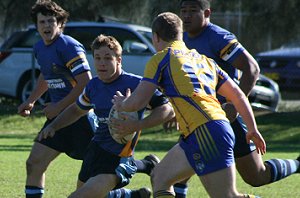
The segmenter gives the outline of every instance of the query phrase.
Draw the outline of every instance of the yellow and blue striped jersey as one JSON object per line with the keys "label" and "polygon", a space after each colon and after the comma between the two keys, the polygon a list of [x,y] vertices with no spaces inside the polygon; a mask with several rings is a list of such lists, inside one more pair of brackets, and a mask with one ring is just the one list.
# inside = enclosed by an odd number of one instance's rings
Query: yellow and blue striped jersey
{"label": "yellow and blue striped jersey", "polygon": [[201,55],[195,50],[188,49],[182,41],[175,41],[169,44],[171,46],[163,50],[154,55],[149,61],[146,66],[143,80],[157,84],[170,99],[175,111],[177,120],[179,122],[180,128],[184,136],[188,135],[201,125],[212,120],[227,120],[225,113],[222,109],[216,97],[216,92],[219,86],[223,84],[227,80],[228,76],[213,60]]}

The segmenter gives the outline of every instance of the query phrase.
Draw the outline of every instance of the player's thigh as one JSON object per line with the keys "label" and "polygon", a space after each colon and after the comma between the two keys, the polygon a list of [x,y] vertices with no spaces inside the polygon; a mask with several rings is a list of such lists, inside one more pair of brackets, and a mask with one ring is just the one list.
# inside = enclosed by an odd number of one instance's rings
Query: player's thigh
{"label": "player's thigh", "polygon": [[200,180],[210,197],[214,198],[218,198],[220,197],[225,198],[234,197],[239,194],[238,193],[236,189],[236,185],[235,180],[236,182],[235,168],[234,164],[229,167],[201,176],[199,176]]}
{"label": "player's thigh", "polygon": [[34,165],[38,166],[47,167],[53,159],[54,159],[61,153],[51,148],[37,142],[34,142],[32,149],[29,156],[27,160],[27,164]]}
{"label": "player's thigh", "polygon": [[164,189],[168,187],[181,180],[191,176],[195,173],[193,169],[190,165],[187,159],[183,150],[179,145],[180,144],[176,144],[166,155],[161,161],[161,162],[156,165],[153,171],[152,181],[153,183],[154,191],[158,189]]}
{"label": "player's thigh", "polygon": [[104,197],[117,185],[118,181],[118,179],[116,175],[110,174],[100,174],[96,176],[91,178],[82,186],[74,192],[68,197],[73,198],[77,198],[82,197],[86,198],[95,197]]}

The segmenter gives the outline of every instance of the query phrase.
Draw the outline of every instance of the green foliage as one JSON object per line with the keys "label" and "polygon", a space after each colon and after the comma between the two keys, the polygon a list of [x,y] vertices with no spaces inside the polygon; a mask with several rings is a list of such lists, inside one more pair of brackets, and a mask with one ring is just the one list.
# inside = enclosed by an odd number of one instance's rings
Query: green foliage
{"label": "green foliage", "polygon": [[[255,53],[273,48],[277,48],[283,44],[297,39],[300,32],[300,24],[297,22],[300,17],[300,1],[294,0],[263,0],[265,1],[257,0],[248,1],[238,0],[232,0],[230,1],[221,0],[217,1],[212,1],[212,21],[223,27],[227,28],[238,36],[240,41],[251,53]],[[155,0],[139,1],[141,0],[128,0],[124,1],[120,0],[72,0],[72,2],[63,0],[56,0],[54,1],[70,12],[70,20],[75,21],[79,20],[84,21],[98,21],[101,16],[107,16],[124,21],[128,21],[143,25],[150,26],[153,19],[159,12],[170,11],[179,14],[179,4],[180,0],[165,1]],[[25,4],[20,0],[2,0],[0,3],[0,41],[8,36],[11,32],[25,27],[32,22],[29,16],[31,7],[36,0],[28,0]],[[234,27],[238,25],[238,14],[241,14],[241,27]],[[215,16],[220,13],[221,23]],[[230,28],[226,27],[230,22]]]}

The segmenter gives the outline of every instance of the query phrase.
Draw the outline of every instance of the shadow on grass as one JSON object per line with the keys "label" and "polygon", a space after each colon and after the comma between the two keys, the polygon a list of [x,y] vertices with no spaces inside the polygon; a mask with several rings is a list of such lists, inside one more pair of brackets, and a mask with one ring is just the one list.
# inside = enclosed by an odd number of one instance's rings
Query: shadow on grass
{"label": "shadow on grass", "polygon": [[267,152],[300,152],[300,124],[299,120],[300,116],[299,110],[294,112],[287,112],[273,113],[257,116],[256,119],[260,131],[264,137],[267,144]]}
{"label": "shadow on grass", "polygon": [[[25,134],[1,134],[0,137],[0,142],[3,144],[0,144],[0,151],[10,151],[27,152],[31,150],[32,142],[33,144],[33,139],[35,135],[33,134],[23,135]],[[20,140],[25,143],[19,144],[17,143],[20,142]]]}
{"label": "shadow on grass", "polygon": [[0,151],[12,151],[23,152],[27,152],[31,150],[31,145],[0,145]]}
{"label": "shadow on grass", "polygon": [[[299,121],[300,113],[299,111],[296,112],[272,113],[271,114],[261,115],[256,117],[257,122],[260,131],[263,135],[266,141],[267,145],[267,152],[300,152],[300,125]],[[167,151],[175,145],[179,136],[179,133],[174,131],[171,133],[165,133],[161,127],[157,127],[143,131],[139,142],[136,148],[137,151]],[[33,139],[36,134],[0,134],[0,140],[1,144],[0,147],[0,151],[30,151]],[[22,143],[18,144],[21,139]],[[1,143],[5,141],[7,143]]]}

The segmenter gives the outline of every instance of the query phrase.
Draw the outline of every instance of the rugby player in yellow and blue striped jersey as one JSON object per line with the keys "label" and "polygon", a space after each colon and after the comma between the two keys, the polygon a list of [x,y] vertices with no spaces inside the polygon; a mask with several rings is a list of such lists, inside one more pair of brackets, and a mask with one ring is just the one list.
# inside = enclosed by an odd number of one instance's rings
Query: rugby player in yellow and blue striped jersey
{"label": "rugby player in yellow and blue striped jersey", "polygon": [[169,98],[174,108],[182,136],[178,144],[173,147],[159,164],[154,169],[151,177],[154,197],[175,197],[172,185],[181,180],[191,176],[197,174],[210,197],[246,197],[237,191],[235,184],[235,169],[233,151],[235,141],[235,137],[226,115],[216,97],[217,93],[222,95],[229,99],[244,119],[249,131],[246,136],[248,143],[251,139],[257,147],[257,152],[264,154],[266,151],[266,146],[263,138],[257,128],[254,116],[250,105],[245,95],[233,81],[213,60],[201,55],[195,50],[191,50],[187,48],[182,40],[182,20],[175,14],[167,12],[159,15],[155,18],[152,24],[152,30],[153,34],[152,41],[154,46],[158,52],[147,63],[143,79],[133,93],[128,91],[124,97],[120,92],[116,92],[113,101],[115,107],[120,111],[135,111],[147,104],[156,88],[159,87]]}

